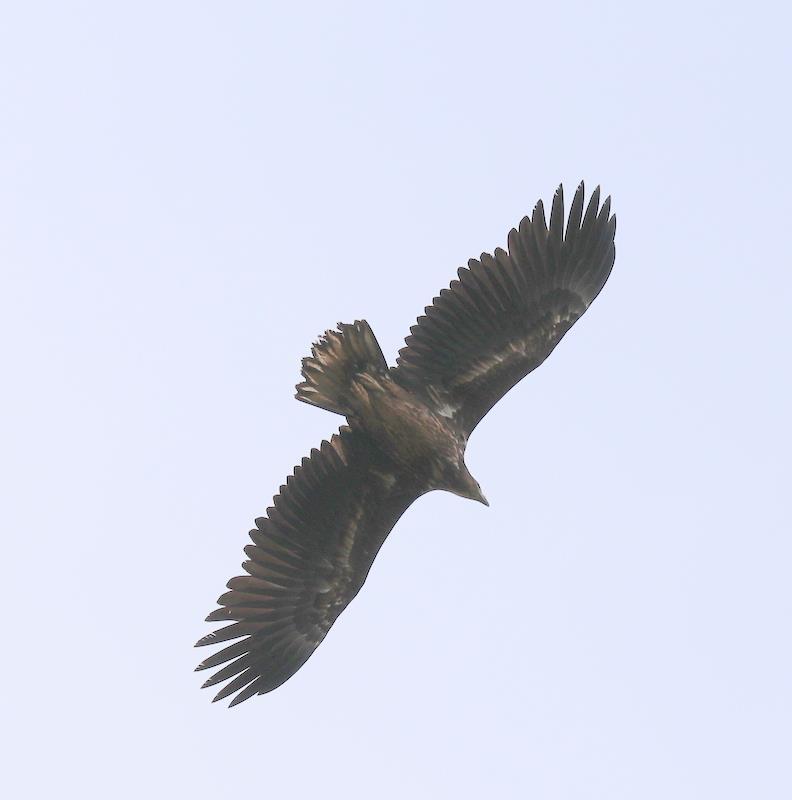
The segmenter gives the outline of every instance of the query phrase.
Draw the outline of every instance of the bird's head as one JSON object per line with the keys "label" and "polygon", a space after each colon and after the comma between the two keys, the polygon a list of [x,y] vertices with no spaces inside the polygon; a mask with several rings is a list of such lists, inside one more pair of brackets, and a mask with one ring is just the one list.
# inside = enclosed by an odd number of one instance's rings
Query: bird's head
{"label": "bird's head", "polygon": [[481,489],[479,484],[469,471],[463,459],[456,463],[449,464],[444,473],[444,484],[443,488],[459,496],[480,502],[486,506],[490,506]]}

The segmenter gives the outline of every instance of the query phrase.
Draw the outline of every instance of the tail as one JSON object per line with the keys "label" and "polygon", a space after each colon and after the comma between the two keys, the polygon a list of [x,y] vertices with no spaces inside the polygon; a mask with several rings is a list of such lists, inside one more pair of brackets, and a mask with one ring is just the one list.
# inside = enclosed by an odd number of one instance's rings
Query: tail
{"label": "tail", "polygon": [[380,347],[368,323],[364,319],[351,324],[338,323],[338,331],[328,330],[312,348],[312,355],[302,359],[302,371],[305,381],[297,385],[297,399],[335,413],[347,415],[352,411],[349,400],[349,391],[356,375],[365,374],[375,376],[384,375],[388,368]]}

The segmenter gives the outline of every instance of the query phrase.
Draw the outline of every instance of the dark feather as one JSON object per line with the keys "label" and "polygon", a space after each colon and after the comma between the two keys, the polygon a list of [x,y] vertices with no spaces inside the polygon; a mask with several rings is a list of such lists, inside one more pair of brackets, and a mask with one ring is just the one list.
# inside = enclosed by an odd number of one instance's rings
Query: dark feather
{"label": "dark feather", "polygon": [[249,560],[243,565],[248,575],[232,578],[208,620],[233,622],[196,642],[199,647],[245,637],[207,658],[197,669],[205,669],[232,662],[207,679],[204,687],[232,679],[215,697],[215,701],[238,692],[231,705],[278,687],[303,665],[324,637],[336,619],[361,588],[376,555],[392,527],[421,491],[362,435],[344,428],[329,442],[325,442],[296,468],[268,511],[268,517],[258,519],[250,537],[254,543],[245,548]]}
{"label": "dark feather", "polygon": [[543,362],[573,324],[583,314],[605,284],[614,261],[615,217],[610,217],[610,197],[599,207],[599,187],[595,190],[583,215],[584,188],[582,182],[575,193],[564,232],[564,200],[561,186],[553,198],[548,229],[542,202],[537,203],[531,218],[526,217],[508,236],[509,253],[497,249],[494,257],[486,253],[458,272],[460,278],[439,294],[412,330],[392,372],[394,379],[416,392],[424,392],[431,385],[466,436],[513,385]]}

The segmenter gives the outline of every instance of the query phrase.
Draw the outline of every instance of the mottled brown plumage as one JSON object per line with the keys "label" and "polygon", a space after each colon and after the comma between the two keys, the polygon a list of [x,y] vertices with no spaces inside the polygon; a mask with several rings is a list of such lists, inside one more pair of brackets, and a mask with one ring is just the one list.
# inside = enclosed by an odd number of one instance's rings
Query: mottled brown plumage
{"label": "mottled brown plumage", "polygon": [[231,705],[278,687],[303,665],[362,586],[379,549],[396,522],[413,501],[429,490],[443,489],[487,504],[480,488],[463,462],[467,439],[483,416],[507,391],[545,359],[597,295],[607,279],[614,261],[615,217],[610,216],[610,198],[600,206],[597,188],[583,213],[583,184],[576,191],[565,227],[562,188],[555,193],[548,227],[541,201],[508,237],[509,253],[500,249],[470,261],[413,326],[394,368],[389,368],[369,324],[362,320],[327,331],[303,361],[303,382],[297,386],[297,399],[345,416],[348,424],[296,468],[250,536],[244,577],[233,578],[207,620],[232,623],[203,637],[197,645],[233,642],[203,661],[197,669],[223,666],[204,685],[228,682],[214,699],[235,695]]}

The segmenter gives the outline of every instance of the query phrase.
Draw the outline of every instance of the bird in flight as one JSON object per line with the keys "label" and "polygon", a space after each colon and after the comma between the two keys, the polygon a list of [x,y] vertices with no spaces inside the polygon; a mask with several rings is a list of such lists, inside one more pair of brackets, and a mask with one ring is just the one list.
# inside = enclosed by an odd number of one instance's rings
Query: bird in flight
{"label": "bird in flight", "polygon": [[399,354],[395,367],[389,367],[367,321],[356,321],[325,332],[302,363],[303,382],[297,385],[297,399],[346,417],[348,423],[301,462],[287,479],[264,516],[255,520],[243,565],[246,575],[232,578],[207,621],[230,623],[204,636],[195,646],[234,642],[206,658],[196,669],[221,668],[204,683],[204,687],[227,682],[213,700],[234,696],[230,706],[279,687],[307,661],[343,610],[359,592],[384,541],[406,509],[423,494],[439,488],[489,505],[463,460],[467,441],[477,424],[505,393],[542,363],[600,292],[614,266],[616,217],[610,215],[610,197],[601,204],[599,187],[593,192],[584,212],[584,185],[578,185],[565,223],[562,186],[555,192],[548,225],[542,202],[508,234],[508,247],[469,261],[418,319]]}

